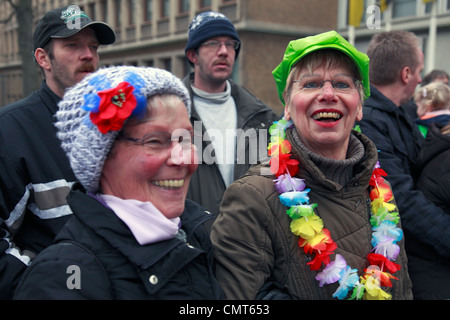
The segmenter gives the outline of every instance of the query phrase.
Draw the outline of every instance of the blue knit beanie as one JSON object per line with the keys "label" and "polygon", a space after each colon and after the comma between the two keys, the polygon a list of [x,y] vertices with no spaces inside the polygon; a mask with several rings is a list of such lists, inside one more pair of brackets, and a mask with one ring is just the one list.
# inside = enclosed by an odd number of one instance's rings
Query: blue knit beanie
{"label": "blue knit beanie", "polygon": [[[211,38],[222,36],[228,36],[240,42],[238,34],[233,24],[226,16],[221,13],[211,11],[207,11],[199,14],[190,22],[188,33],[188,41],[185,49],[185,53],[191,49],[197,49],[200,45],[202,43]],[[240,47],[236,51],[236,59],[241,48]]]}
{"label": "blue knit beanie", "polygon": [[[147,101],[151,96],[161,94],[174,94],[182,100],[190,114],[190,100],[188,91],[179,78],[165,70],[147,67],[115,66],[116,67],[103,68],[87,76],[81,81],[66,92],[63,99],[59,102],[55,125],[58,130],[57,136],[61,141],[62,149],[66,152],[75,175],[87,191],[96,192],[99,187],[99,182],[104,163],[115,140],[122,130],[126,120],[132,116],[140,117],[145,114],[147,107]],[[107,111],[115,110],[120,117],[104,122],[108,130],[102,132],[98,123],[92,116],[97,113],[102,118],[101,114],[115,114]],[[99,104],[109,107],[102,111]],[[134,98],[126,92],[131,91]],[[121,84],[127,84],[123,88]],[[127,108],[130,112],[124,112]]]}

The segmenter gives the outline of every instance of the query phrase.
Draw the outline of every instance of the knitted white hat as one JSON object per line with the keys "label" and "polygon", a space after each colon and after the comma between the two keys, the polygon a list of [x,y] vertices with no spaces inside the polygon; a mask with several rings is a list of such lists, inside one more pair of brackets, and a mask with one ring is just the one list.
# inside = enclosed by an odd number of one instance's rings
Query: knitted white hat
{"label": "knitted white hat", "polygon": [[100,177],[104,162],[114,142],[127,119],[133,116],[139,117],[145,115],[147,102],[151,96],[159,94],[174,94],[180,97],[186,106],[190,116],[190,100],[188,91],[179,78],[167,71],[155,68],[145,67],[120,66],[101,69],[85,78],[66,92],[56,114],[56,126],[58,130],[57,136],[62,141],[61,145],[68,157],[75,175],[87,191],[98,191]]}

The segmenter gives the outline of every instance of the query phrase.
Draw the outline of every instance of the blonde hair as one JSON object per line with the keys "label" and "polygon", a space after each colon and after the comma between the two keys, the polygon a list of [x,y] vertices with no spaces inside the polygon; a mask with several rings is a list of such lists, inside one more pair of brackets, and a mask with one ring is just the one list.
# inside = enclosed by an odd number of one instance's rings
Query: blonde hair
{"label": "blonde hair", "polygon": [[[348,68],[352,76],[358,80],[362,80],[355,63],[345,54],[337,50],[331,49],[323,49],[309,54],[297,62],[292,68],[286,81],[286,88],[283,95],[287,105],[291,95],[292,86],[295,80],[297,80],[299,74],[302,69],[305,68],[311,73],[320,66],[324,66],[326,70],[341,66]],[[359,85],[358,88],[358,92],[360,96],[361,104],[363,103],[365,95],[363,86]]]}
{"label": "blonde hair", "polygon": [[441,129],[441,133],[444,134],[450,134],[450,121],[448,124]]}
{"label": "blonde hair", "polygon": [[423,116],[425,113],[440,110],[445,110],[450,108],[450,88],[447,84],[439,82],[433,82],[419,89],[415,93],[415,100],[418,107],[417,112],[419,117]]}

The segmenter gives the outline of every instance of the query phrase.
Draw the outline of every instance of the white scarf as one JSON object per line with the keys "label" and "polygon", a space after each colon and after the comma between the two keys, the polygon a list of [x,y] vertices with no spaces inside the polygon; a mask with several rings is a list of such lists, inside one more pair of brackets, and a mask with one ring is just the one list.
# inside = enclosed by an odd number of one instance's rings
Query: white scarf
{"label": "white scarf", "polygon": [[102,199],[128,227],[131,231],[139,244],[144,245],[174,238],[177,234],[179,229],[180,217],[169,219],[162,214],[151,202],[144,202],[132,199],[122,199],[111,195],[99,194],[98,196]]}

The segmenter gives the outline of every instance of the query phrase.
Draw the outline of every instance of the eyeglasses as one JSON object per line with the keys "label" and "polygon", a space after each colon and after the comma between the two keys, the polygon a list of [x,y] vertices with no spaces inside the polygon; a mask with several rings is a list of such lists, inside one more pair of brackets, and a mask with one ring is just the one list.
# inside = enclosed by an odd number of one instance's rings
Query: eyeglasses
{"label": "eyeglasses", "polygon": [[168,149],[171,146],[172,142],[176,142],[180,144],[183,150],[187,150],[191,148],[193,144],[193,132],[187,130],[181,129],[175,131],[171,134],[167,132],[153,132],[145,134],[142,138],[138,138],[128,137],[121,135],[116,140],[125,140],[140,144],[143,147],[155,151],[160,151]]}
{"label": "eyeglasses", "polygon": [[211,40],[202,43],[201,46],[203,46],[207,48],[216,49],[220,48],[223,44],[226,46],[227,50],[233,49],[236,50],[239,48],[240,44],[240,42],[236,40],[221,41],[215,40]]}
{"label": "eyeglasses", "polygon": [[307,92],[314,92],[319,90],[323,88],[325,82],[329,82],[334,90],[338,92],[347,92],[358,88],[359,85],[361,85],[361,81],[349,76],[341,75],[333,79],[321,80],[315,77],[308,76],[304,76],[304,77],[298,80],[293,81],[294,83],[298,83],[301,90]]}

